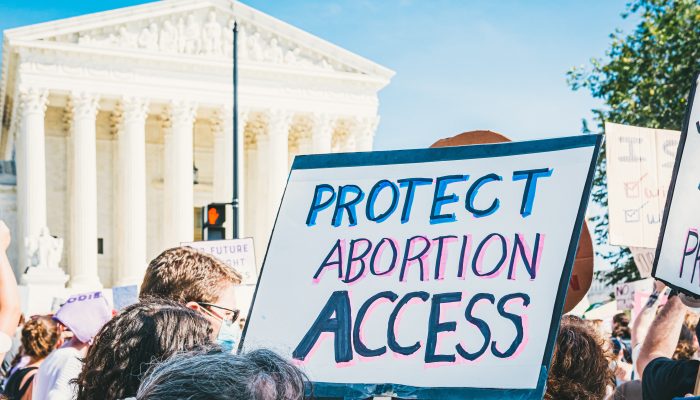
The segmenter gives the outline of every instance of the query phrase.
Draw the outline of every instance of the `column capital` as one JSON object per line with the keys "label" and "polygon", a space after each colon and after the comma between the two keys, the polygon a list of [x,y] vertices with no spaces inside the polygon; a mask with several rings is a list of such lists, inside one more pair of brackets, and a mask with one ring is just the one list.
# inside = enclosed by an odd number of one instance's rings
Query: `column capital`
{"label": "column capital", "polygon": [[125,97],[120,100],[118,107],[121,117],[121,123],[139,122],[140,123],[145,121],[149,108],[149,104],[148,100],[138,97]]}
{"label": "column capital", "polygon": [[29,88],[20,90],[19,96],[21,111],[22,114],[34,114],[39,113],[43,114],[46,110],[48,103],[48,89]]}
{"label": "column capital", "polygon": [[360,117],[354,119],[354,131],[355,135],[362,137],[373,137],[376,131],[380,118],[379,116],[373,116],[369,117]]}
{"label": "column capital", "polygon": [[81,119],[85,118],[95,120],[99,107],[99,96],[95,94],[83,92],[71,92],[68,99],[68,109],[69,109],[73,119]]}
{"label": "column capital", "polygon": [[313,125],[312,128],[313,135],[332,135],[335,124],[337,118],[325,113],[315,113],[311,115],[311,120]]}
{"label": "column capital", "polygon": [[169,117],[172,123],[172,124],[183,125],[193,125],[196,115],[197,108],[197,104],[193,102],[181,100],[170,102],[169,109]]}
{"label": "column capital", "polygon": [[267,117],[268,127],[267,132],[268,136],[275,136],[279,135],[282,136],[287,135],[295,113],[290,112],[286,110],[278,109],[269,110],[265,113]]}

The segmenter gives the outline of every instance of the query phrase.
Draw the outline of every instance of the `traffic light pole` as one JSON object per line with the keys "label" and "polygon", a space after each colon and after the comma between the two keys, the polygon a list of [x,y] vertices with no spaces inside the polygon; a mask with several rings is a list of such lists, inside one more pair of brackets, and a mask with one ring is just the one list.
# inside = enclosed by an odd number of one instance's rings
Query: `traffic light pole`
{"label": "traffic light pole", "polygon": [[236,20],[233,27],[233,80],[233,166],[232,209],[232,237],[235,239],[239,238],[239,182],[238,175],[240,170],[239,165],[239,155],[238,150],[239,146],[238,125],[238,56],[237,51],[238,43],[238,24]]}

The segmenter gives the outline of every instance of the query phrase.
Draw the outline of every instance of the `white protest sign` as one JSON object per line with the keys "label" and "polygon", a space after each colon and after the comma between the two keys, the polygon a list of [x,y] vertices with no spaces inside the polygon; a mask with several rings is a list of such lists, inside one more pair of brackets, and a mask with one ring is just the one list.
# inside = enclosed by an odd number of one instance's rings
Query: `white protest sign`
{"label": "white protest sign", "polygon": [[631,253],[634,260],[636,266],[642,278],[646,278],[650,277],[653,266],[655,253],[655,249],[634,247],[632,245],[629,249]]}
{"label": "white protest sign", "polygon": [[138,302],[138,285],[128,285],[126,286],[112,287],[112,297],[114,309],[121,311],[123,309],[129,306]]}
{"label": "white protest sign", "polygon": [[700,235],[700,213],[698,209],[700,205],[700,102],[696,79],[689,100],[689,110],[684,123],[671,183],[669,190],[669,201],[667,202],[652,275],[674,287],[690,294],[700,295]]}
{"label": "white protest sign", "polygon": [[244,238],[240,239],[220,240],[181,243],[184,246],[191,247],[210,254],[239,272],[243,277],[243,285],[250,284],[254,285],[257,281],[257,272],[255,258],[254,244],[252,238]]}
{"label": "white protest sign", "polygon": [[671,179],[676,151],[680,137],[680,132],[676,131],[636,127],[605,122],[609,219],[609,244],[654,249],[657,243],[667,192]]}
{"label": "white protest sign", "polygon": [[301,365],[314,383],[314,393],[319,396],[334,394],[367,397],[391,392],[399,397],[438,398],[444,388],[469,398],[499,395],[541,398],[590,190],[593,169],[601,139],[597,134],[537,141],[402,151],[302,156],[295,159],[267,253],[241,348],[269,347]]}
{"label": "white protest sign", "polygon": [[650,278],[649,279],[645,279],[619,284],[615,287],[615,297],[617,304],[617,309],[621,311],[634,309],[635,305],[635,295],[642,293],[648,294],[652,292],[654,287],[654,280]]}

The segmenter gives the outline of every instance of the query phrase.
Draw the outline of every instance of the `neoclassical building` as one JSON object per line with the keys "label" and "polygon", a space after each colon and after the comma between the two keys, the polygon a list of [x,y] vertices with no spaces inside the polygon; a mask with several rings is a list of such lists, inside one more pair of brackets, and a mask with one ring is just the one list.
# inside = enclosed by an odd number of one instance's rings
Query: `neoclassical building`
{"label": "neoclassical building", "polygon": [[378,92],[390,82],[392,71],[234,0],[168,0],[13,29],[4,32],[2,56],[0,158],[11,162],[1,163],[5,178],[16,171],[16,186],[11,179],[0,179],[0,217],[8,222],[15,234],[11,257],[19,278],[31,261],[24,239],[33,240],[47,227],[51,235],[64,239],[60,265],[69,276],[68,286],[76,289],[139,283],[147,262],[165,248],[198,238],[198,208],[208,203],[231,201],[233,167],[232,30],[234,19],[239,25],[239,118],[241,151],[242,235],[254,237],[259,261],[263,256],[293,157],[298,154],[371,150],[378,121]]}

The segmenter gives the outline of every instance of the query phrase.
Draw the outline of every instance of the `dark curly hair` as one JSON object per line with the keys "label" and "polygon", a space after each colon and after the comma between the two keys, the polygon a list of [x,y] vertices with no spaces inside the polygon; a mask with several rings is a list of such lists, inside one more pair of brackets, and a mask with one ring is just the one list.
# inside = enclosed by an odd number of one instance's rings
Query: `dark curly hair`
{"label": "dark curly hair", "polygon": [[21,344],[25,355],[29,356],[36,360],[44,359],[54,350],[60,337],[60,334],[57,323],[49,317],[43,316],[32,319],[25,324],[21,333]]}
{"label": "dark curly hair", "polygon": [[126,308],[103,327],[97,335],[85,358],[82,370],[76,381],[78,388],[77,400],[100,399],[121,399],[135,395],[143,377],[151,363],[162,361],[178,352],[194,349],[211,344],[212,330],[209,322],[200,314],[172,300],[149,298]]}
{"label": "dark curly hair", "polygon": [[548,400],[602,400],[605,396],[607,386],[613,382],[613,372],[609,366],[611,355],[605,349],[605,340],[593,328],[580,318],[571,316],[563,316],[554,351],[553,358],[547,382],[547,390],[544,398]]}

